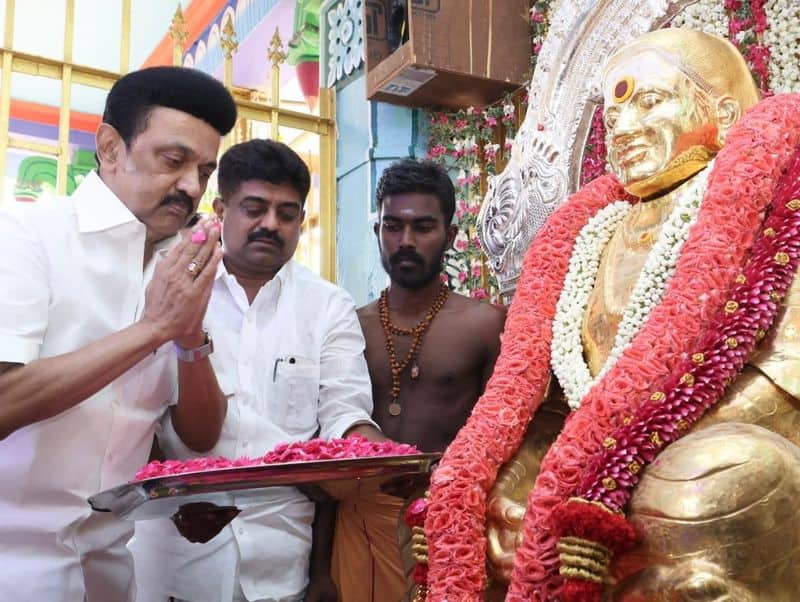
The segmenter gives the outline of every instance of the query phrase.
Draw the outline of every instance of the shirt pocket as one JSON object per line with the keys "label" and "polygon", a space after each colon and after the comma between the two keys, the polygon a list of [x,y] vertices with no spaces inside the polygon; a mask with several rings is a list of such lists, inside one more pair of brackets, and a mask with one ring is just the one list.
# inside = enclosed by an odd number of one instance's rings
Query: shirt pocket
{"label": "shirt pocket", "polygon": [[319,364],[310,358],[300,356],[289,355],[278,358],[275,371],[278,396],[275,402],[284,406],[284,423],[286,428],[291,431],[300,432],[316,430],[319,391],[320,369]]}

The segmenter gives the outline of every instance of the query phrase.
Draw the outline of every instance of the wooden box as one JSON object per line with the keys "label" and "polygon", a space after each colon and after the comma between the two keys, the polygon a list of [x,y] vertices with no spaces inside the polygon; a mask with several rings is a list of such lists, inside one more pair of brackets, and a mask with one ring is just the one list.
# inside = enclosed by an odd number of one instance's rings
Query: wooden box
{"label": "wooden box", "polygon": [[367,95],[369,99],[410,106],[442,106],[454,109],[487,105],[521,86],[529,74],[531,50],[529,16],[529,0],[364,0],[364,13]]}

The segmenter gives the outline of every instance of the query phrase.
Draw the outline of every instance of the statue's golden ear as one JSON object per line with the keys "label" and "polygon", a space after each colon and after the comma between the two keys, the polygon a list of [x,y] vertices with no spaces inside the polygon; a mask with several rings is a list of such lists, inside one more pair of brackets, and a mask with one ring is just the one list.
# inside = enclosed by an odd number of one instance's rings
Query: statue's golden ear
{"label": "statue's golden ear", "polygon": [[741,116],[742,112],[740,103],[732,97],[726,95],[717,99],[716,104],[716,112],[718,128],[718,136],[720,146],[724,145],[727,134],[732,125],[738,121]]}

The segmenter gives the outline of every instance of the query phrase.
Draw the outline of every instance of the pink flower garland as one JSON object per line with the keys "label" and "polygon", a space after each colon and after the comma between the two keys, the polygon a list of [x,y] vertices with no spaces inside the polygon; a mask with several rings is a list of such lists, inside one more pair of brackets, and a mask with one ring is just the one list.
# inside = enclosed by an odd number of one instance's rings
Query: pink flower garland
{"label": "pink flower garland", "polygon": [[608,204],[625,196],[621,186],[609,175],[589,184],[554,213],[537,236],[526,256],[521,281],[510,310],[502,340],[502,351],[485,391],[467,422],[450,445],[432,478],[425,528],[429,546],[428,569],[430,588],[429,600],[479,601],[485,585],[485,533],[486,495],[496,479],[498,470],[514,453],[522,440],[526,427],[542,400],[549,380],[550,345],[555,308],[566,274],[574,240],[591,216]]}
{"label": "pink flower garland", "polygon": [[281,443],[261,457],[253,458],[244,457],[232,460],[222,457],[215,458],[211,457],[189,459],[184,461],[175,460],[153,461],[141,468],[133,480],[138,481],[150,478],[221,469],[295,462],[306,462],[322,460],[418,454],[419,450],[415,446],[390,441],[374,442],[356,433],[346,438],[329,440],[319,439],[289,443]]}
{"label": "pink flower garland", "polygon": [[[556,509],[554,516],[556,529],[561,537],[570,536],[599,543],[616,555],[635,542],[635,530],[621,515],[639,481],[643,468],[654,460],[664,448],[685,434],[723,395],[727,386],[742,370],[750,353],[772,325],[780,307],[780,302],[791,286],[800,255],[800,153],[796,153],[778,185],[770,213],[744,272],[736,278],[731,297],[696,347],[697,351],[679,365],[661,388],[640,402],[639,409],[629,422],[616,430],[589,462],[578,495]],[[572,602],[600,602],[602,591],[597,583],[573,573],[575,577],[567,579],[562,590],[562,599]]]}
{"label": "pink flower garland", "polygon": [[530,495],[525,519],[523,544],[516,554],[514,571],[508,597],[509,602],[558,600],[561,582],[558,572],[559,562],[555,547],[557,535],[553,529],[551,514],[554,508],[577,492],[588,461],[609,434],[635,412],[642,399],[648,398],[653,383],[663,382],[694,349],[730,296],[735,278],[743,269],[767,208],[774,197],[776,185],[800,140],[800,95],[792,94],[766,99],[753,108],[730,131],[725,145],[718,155],[696,223],[691,231],[663,300],[613,368],[584,398],[581,409],[570,416],[557,440],[544,458],[533,490]]}
{"label": "pink flower garland", "polygon": [[[631,416],[652,382],[662,382],[689,352],[728,297],[735,276],[740,271],[792,150],[800,143],[800,95],[787,95],[764,101],[735,126],[717,160],[697,222],[691,232],[663,302],[652,312],[650,319],[608,375],[589,392],[580,411],[570,416],[559,438],[545,458],[529,500],[522,548],[518,549],[508,601],[557,600],[560,581],[550,511],[577,491],[586,463],[608,433],[621,424],[623,416]],[[496,479],[498,468],[514,454],[532,417],[543,398],[548,378],[552,321],[575,238],[590,217],[604,206],[624,195],[618,184],[608,175],[587,185],[554,213],[535,240],[525,258],[523,274],[507,320],[501,354],[485,392],[465,426],[448,449],[432,480],[430,504],[425,526],[429,542],[429,600],[479,601],[485,585],[485,529],[486,495]]]}
{"label": "pink flower garland", "polygon": [[610,509],[618,512],[624,509],[641,475],[641,470],[655,458],[663,448],[679,438],[721,398],[728,383],[741,371],[748,356],[771,326],[794,277],[800,252],[800,157],[796,155],[777,190],[775,202],[744,273],[736,279],[730,300],[696,347],[698,351],[681,363],[659,391],[655,390],[641,405],[630,423],[619,428],[604,443],[604,449],[595,455],[585,472],[579,495],[585,499],[601,502]]}

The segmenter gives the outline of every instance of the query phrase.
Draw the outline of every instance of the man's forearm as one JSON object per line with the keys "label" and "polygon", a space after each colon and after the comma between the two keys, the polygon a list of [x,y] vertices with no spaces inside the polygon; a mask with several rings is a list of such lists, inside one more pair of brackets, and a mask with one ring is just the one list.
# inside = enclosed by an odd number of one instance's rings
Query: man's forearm
{"label": "man's forearm", "polygon": [[48,358],[38,359],[24,365],[5,364],[0,375],[0,441],[20,428],[52,417],[76,405],[93,395],[158,348],[165,340],[158,330],[143,322],[138,322],[122,330],[72,352]]}
{"label": "man's forearm", "polygon": [[227,409],[227,400],[220,389],[212,366],[208,357],[194,362],[179,361],[179,397],[178,404],[171,408],[173,427],[185,445],[197,452],[205,452],[214,447],[218,440]]}

